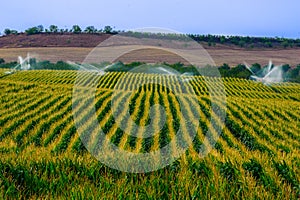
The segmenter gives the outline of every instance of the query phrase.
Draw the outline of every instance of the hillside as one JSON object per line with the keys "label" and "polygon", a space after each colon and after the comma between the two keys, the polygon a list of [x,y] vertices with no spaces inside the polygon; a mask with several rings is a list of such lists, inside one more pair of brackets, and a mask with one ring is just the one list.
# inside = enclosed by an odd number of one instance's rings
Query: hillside
{"label": "hillside", "polygon": [[94,47],[98,45],[98,44],[106,39],[112,35],[106,34],[84,34],[62,33],[64,34],[56,33],[45,33],[29,35],[22,33],[15,35],[0,36],[0,48],[18,48],[41,47]]}
{"label": "hillside", "polygon": [[[66,33],[62,34],[44,33],[43,34],[29,35],[24,34],[4,36],[0,37],[0,58],[4,58],[6,62],[16,61],[18,56],[26,57],[28,52],[36,56],[42,60],[48,60],[52,62],[56,62],[60,60],[66,61],[69,60],[78,62],[82,62],[84,59],[92,49],[110,36],[109,34],[76,34]],[[297,66],[300,62],[300,48],[296,47],[278,48],[243,48],[233,45],[217,44],[214,46],[210,46],[204,42],[200,42],[207,51],[218,66],[221,66],[224,62],[231,66],[235,66],[245,61],[250,64],[258,63],[263,66],[267,64],[271,58],[275,65],[285,64],[289,64],[292,66]],[[141,52],[136,52],[130,59],[124,58],[126,62],[138,61],[142,59]],[[147,52],[148,57],[149,57],[147,61],[156,61],[161,59],[157,57],[158,53],[154,51],[152,52]],[[179,61],[181,60],[173,56],[172,58],[168,60],[170,63]],[[151,55],[155,56],[151,59]]]}

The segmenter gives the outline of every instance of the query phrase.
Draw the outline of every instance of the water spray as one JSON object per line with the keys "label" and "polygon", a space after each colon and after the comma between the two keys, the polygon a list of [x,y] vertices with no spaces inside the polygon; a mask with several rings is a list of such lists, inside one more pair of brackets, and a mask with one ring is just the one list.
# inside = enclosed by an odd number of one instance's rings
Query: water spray
{"label": "water spray", "polygon": [[83,64],[78,64],[74,62],[70,61],[67,61],[67,63],[78,68],[78,70],[88,71],[91,72],[96,72],[100,74],[98,75],[103,75],[107,72],[104,71],[112,66],[114,65],[111,64],[106,66],[101,69],[102,68],[98,68],[93,65],[87,63]]}
{"label": "water spray", "polygon": [[[268,66],[257,73],[254,73],[246,62],[244,62],[244,63],[246,67],[252,74],[250,77],[251,80],[253,80],[264,83],[266,85],[283,82],[283,74],[282,65],[278,66],[273,66],[272,62],[270,59]],[[258,75],[259,74],[261,75]]]}
{"label": "water spray", "polygon": [[18,61],[19,63],[9,71],[6,71],[5,74],[7,74],[7,75],[15,73],[17,69],[18,70],[19,69],[20,70],[24,70],[26,71],[31,69],[31,67],[30,63],[31,57],[29,53],[27,53],[27,57],[23,58],[21,57],[23,56],[18,56]]}

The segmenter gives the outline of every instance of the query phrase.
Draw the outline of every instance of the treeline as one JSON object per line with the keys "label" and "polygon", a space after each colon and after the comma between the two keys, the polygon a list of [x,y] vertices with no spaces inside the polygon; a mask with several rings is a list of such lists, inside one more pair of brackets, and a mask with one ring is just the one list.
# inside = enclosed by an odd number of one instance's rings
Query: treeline
{"label": "treeline", "polygon": [[[53,63],[49,61],[38,61],[34,58],[30,58],[28,63],[30,64],[31,68],[31,69],[38,70],[77,70],[79,69],[63,61],[59,61],[55,63]],[[7,63],[3,60],[5,59],[0,58],[0,68],[3,68],[12,69],[18,66],[20,64],[17,62],[9,62]]]}
{"label": "treeline", "polygon": [[216,44],[234,45],[245,48],[263,47],[267,48],[282,47],[286,48],[289,47],[300,47],[300,39],[293,39],[274,37],[276,38],[268,37],[261,37],[239,36],[234,36],[214,35],[186,34],[161,33],[149,33],[133,32],[129,31],[122,34],[134,37],[141,38],[167,39],[184,40],[191,41],[192,39],[198,43],[203,42],[210,46],[216,46]]}
{"label": "treeline", "polygon": [[280,46],[285,48],[290,47],[300,47],[300,39],[292,39],[276,37],[275,38],[269,37],[253,37],[245,36],[247,37],[241,36],[223,36],[213,35],[207,34],[209,35],[189,35],[191,38],[198,42],[207,42],[209,46],[213,46],[217,44],[224,44],[237,45],[237,46],[250,48],[257,47],[264,47],[269,48],[276,47]]}
{"label": "treeline", "polygon": [[117,31],[113,29],[114,28],[110,26],[106,26],[102,29],[98,29],[93,26],[88,26],[83,29],[78,25],[73,25],[71,29],[65,28],[67,29],[59,28],[59,27],[55,25],[51,25],[47,28],[43,28],[45,27],[43,25],[39,25],[37,26],[31,27],[27,29],[23,32],[19,32],[16,30],[11,29],[7,28],[4,31],[4,35],[14,35],[26,33],[27,35],[31,35],[45,33],[73,33],[77,34],[84,33],[94,34],[99,33],[116,34],[120,32],[122,31]]}
{"label": "treeline", "polygon": [[[55,63],[48,61],[38,61],[37,62],[35,58],[31,58],[29,62],[31,66],[31,69],[40,70],[77,70],[80,68],[75,65],[69,64],[63,61],[59,61]],[[219,70],[221,77],[231,77],[238,78],[249,79],[252,74],[243,64],[239,64],[235,67],[231,67],[225,63],[221,66],[217,66]],[[208,76],[214,76],[215,73],[210,74],[208,73],[213,72],[216,70],[211,70],[211,68],[215,68],[216,66],[208,66],[198,69],[192,66],[185,66],[181,63],[177,63],[173,64],[163,63],[165,65],[175,70],[181,74],[190,75],[199,75],[204,74]],[[282,65],[283,77],[284,81],[296,82],[300,83],[300,64],[293,68],[288,64]],[[136,67],[146,63],[138,62],[134,62],[127,64],[121,62],[117,62],[104,71],[117,71],[126,72],[130,71]],[[0,68],[15,68],[18,64],[17,62],[13,62],[5,63],[4,59],[0,58]],[[254,73],[258,73],[262,70],[268,66],[262,66],[257,63],[253,63],[250,67]],[[95,67],[102,68],[110,63],[100,63],[102,64],[95,65]]]}
{"label": "treeline", "polygon": [[[247,68],[244,64],[239,64],[233,67],[231,67],[227,64],[225,63],[221,66],[207,66],[200,68],[197,69],[193,66],[185,66],[181,63],[170,64],[164,63],[166,65],[172,68],[181,73],[184,73],[188,75],[199,75],[204,74],[208,76],[215,76],[215,70],[211,70],[211,68],[219,67],[218,68],[221,76],[224,77],[229,77],[238,78],[249,79],[252,74]],[[286,65],[282,65],[283,76],[283,80],[286,81],[292,82],[296,82],[300,83],[300,64],[293,68],[288,64],[284,64]],[[265,68],[268,66],[262,66],[257,63],[255,63],[250,66],[251,71],[257,74]],[[209,73],[211,72],[212,74]]]}
{"label": "treeline", "polygon": [[[264,48],[285,47],[283,48],[292,47],[300,47],[300,39],[291,39],[279,37],[261,37],[239,36],[234,36],[214,35],[186,34],[182,34],[182,39],[188,39],[192,38],[194,40],[198,42],[205,42],[209,46],[215,46],[216,44],[220,44],[233,45],[245,48],[264,47]],[[46,33],[70,33],[79,34],[83,33],[92,34],[102,34],[100,33],[115,34],[120,33],[127,34],[134,37],[148,37],[162,39],[179,39],[178,34],[166,33],[146,33],[136,32],[116,30],[110,26],[105,26],[104,28],[98,29],[93,26],[88,26],[83,28],[78,25],[74,25],[69,30],[68,28],[62,29],[55,25],[51,25],[45,29],[43,25],[39,25],[27,29],[23,32],[19,32],[16,30],[10,29],[8,28],[4,30],[4,35],[8,35],[25,33],[28,35]]]}

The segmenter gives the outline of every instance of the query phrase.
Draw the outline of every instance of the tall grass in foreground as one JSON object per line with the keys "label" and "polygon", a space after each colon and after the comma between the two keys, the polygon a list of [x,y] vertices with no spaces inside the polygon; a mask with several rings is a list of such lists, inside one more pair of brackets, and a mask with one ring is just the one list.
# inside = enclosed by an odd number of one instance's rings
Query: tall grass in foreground
{"label": "tall grass in foreground", "polygon": [[[144,74],[109,73],[101,78],[95,94],[95,106],[97,118],[102,129],[111,142],[128,151],[137,152],[148,152],[157,150],[167,144],[174,138],[177,142],[171,150],[170,155],[176,151],[176,147],[189,139],[189,132],[193,127],[188,120],[181,124],[178,99],[182,101],[184,116],[199,116],[199,127],[189,149],[177,160],[169,166],[154,172],[139,174],[124,173],[105,166],[92,157],[82,143],[75,127],[72,112],[72,91],[75,76],[73,72],[63,71],[58,74],[53,71],[31,71],[14,74],[0,78],[0,198],[35,199],[39,198],[86,199],[134,199],[139,198],[162,199],[300,199],[300,102],[300,85],[287,83],[270,87],[240,79],[229,78],[223,79],[227,96],[227,107],[225,125],[213,150],[204,159],[197,157],[207,132],[216,130],[221,125],[217,113],[211,112],[211,100],[207,92],[207,84],[213,84],[215,79],[211,78],[205,84],[202,77],[197,77],[189,83],[189,87],[195,90],[196,96],[183,95],[175,97],[185,91],[182,85],[171,82],[175,77]],[[129,111],[134,121],[138,124],[146,125],[150,123],[149,107],[158,103],[167,111],[166,124],[159,130],[158,125],[153,123],[153,129],[159,133],[149,138],[138,138],[127,134],[133,127],[126,126],[125,132],[118,128],[111,111],[111,101],[114,85],[119,77],[125,78],[126,83],[118,86],[119,93],[116,97],[119,107],[118,115],[126,122],[122,108],[122,103],[129,102]],[[74,112],[82,112],[80,122],[85,130],[95,130],[89,119],[90,106],[80,102],[75,102],[76,106]],[[145,79],[157,79],[161,82],[167,82],[174,91],[173,92],[160,84],[149,84],[139,88],[134,88],[137,77]],[[154,118],[162,118],[162,111],[156,109]],[[180,125],[184,127],[185,132],[181,135],[176,135]],[[219,102],[215,102],[220,110],[225,106]],[[210,118],[216,119],[210,124]]]}

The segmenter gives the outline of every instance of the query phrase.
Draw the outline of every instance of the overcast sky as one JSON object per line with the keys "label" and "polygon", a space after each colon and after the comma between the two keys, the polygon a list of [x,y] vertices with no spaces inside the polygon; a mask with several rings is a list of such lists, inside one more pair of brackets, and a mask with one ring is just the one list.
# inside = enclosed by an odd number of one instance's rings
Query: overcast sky
{"label": "overcast sky", "polygon": [[73,24],[77,24],[84,28],[89,25],[93,25],[98,28],[102,28],[106,25],[110,25],[114,27],[118,30],[124,30],[147,27],[158,27],[172,29],[184,33],[207,34],[241,35],[260,36],[271,36],[300,38],[300,0],[233,0],[229,1],[221,0],[209,0],[205,1],[195,0],[106,0],[104,1],[98,0],[6,0],[1,2],[0,21],[0,29],[1,33],[6,28],[16,29],[23,32],[26,28],[42,24],[45,28],[52,24],[58,25],[61,28],[71,28]]}

